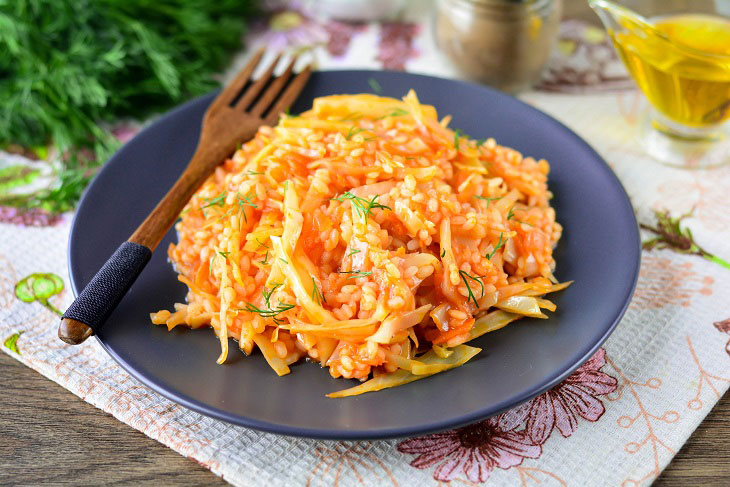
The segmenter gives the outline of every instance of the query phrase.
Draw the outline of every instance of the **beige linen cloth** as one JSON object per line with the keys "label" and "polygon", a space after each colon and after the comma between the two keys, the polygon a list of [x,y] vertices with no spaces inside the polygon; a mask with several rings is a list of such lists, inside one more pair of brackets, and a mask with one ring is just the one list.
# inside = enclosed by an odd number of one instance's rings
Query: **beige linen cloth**
{"label": "beige linen cloth", "polygon": [[[277,436],[234,426],[189,411],[146,389],[120,368],[93,339],[78,347],[65,346],[56,337],[57,317],[38,303],[23,303],[14,297],[14,283],[34,272],[52,272],[62,277],[68,289],[50,301],[62,309],[71,302],[66,256],[71,214],[55,226],[34,228],[0,223],[0,343],[18,332],[17,353],[4,346],[3,351],[127,424],[211,469],[230,483],[242,486],[367,486],[510,485],[635,486],[651,484],[730,385],[730,309],[727,305],[730,288],[730,271],[702,258],[665,251],[644,252],[636,293],[623,320],[601,350],[564,383],[523,406],[498,417],[454,431],[405,440],[354,442],[320,441]],[[557,118],[582,136],[604,156],[626,188],[640,221],[653,222],[652,209],[665,208],[678,215],[694,208],[693,218],[686,220],[699,244],[717,255],[730,258],[730,167],[704,171],[685,171],[661,166],[644,155],[635,138],[646,107],[641,96],[632,90],[589,94],[565,94],[540,91],[523,94],[522,99]],[[319,66],[381,66],[373,60],[372,48],[378,41],[378,26],[362,26],[346,52],[334,57],[320,48]],[[406,69],[451,77],[453,72],[433,48],[427,26],[415,24]],[[1,153],[2,165],[17,156]]]}

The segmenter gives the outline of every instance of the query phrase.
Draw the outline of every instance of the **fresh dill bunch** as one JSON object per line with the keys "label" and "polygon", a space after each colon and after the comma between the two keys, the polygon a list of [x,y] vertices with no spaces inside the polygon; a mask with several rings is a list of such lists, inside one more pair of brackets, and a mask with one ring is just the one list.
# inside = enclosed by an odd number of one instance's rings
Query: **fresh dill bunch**
{"label": "fresh dill bunch", "polygon": [[106,127],[111,122],[126,118],[142,118],[214,89],[218,84],[211,76],[224,68],[234,50],[240,47],[246,18],[256,11],[256,0],[155,0],[0,0],[0,147],[16,144],[26,147],[54,145],[61,159],[55,186],[18,198],[0,198],[0,203],[23,207],[41,207],[55,213],[71,209],[92,176],[118,147],[118,143]]}

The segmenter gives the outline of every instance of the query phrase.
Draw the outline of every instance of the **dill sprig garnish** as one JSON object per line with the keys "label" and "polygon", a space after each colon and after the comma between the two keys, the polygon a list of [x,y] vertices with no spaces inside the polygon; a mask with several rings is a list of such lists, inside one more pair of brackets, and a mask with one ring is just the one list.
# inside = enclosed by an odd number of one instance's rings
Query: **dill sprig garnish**
{"label": "dill sprig garnish", "polygon": [[694,209],[678,217],[672,217],[667,210],[654,210],[654,214],[657,222],[655,227],[641,222],[640,227],[655,234],[657,236],[642,242],[642,248],[646,250],[651,250],[655,248],[662,249],[669,249],[681,253],[699,256],[724,267],[730,270],[730,262],[723,259],[709,252],[697,244],[694,239],[692,232],[688,227],[681,227],[682,220],[692,215]]}
{"label": "dill sprig garnish", "polygon": [[478,199],[485,200],[487,203],[487,208],[488,210],[491,201],[495,201],[504,198],[502,197],[486,197],[479,195],[475,195],[474,197]]}
{"label": "dill sprig garnish", "polygon": [[465,271],[459,269],[459,273],[463,281],[467,288],[468,294],[468,301],[472,300],[478,309],[479,305],[467,280],[469,279],[478,283],[481,287],[481,294],[480,298],[484,296],[485,291],[483,282],[480,279],[483,277],[475,277],[470,275]]}
{"label": "dill sprig garnish", "polygon": [[503,236],[503,232],[500,232],[499,240],[497,245],[493,250],[492,252],[484,256],[489,260],[493,257],[500,248],[504,246]]}
{"label": "dill sprig garnish", "polygon": [[259,262],[263,265],[268,265],[268,262],[269,252],[270,251],[266,250],[265,257],[263,261],[261,261]]}
{"label": "dill sprig garnish", "polygon": [[513,205],[508,212],[507,216],[507,220],[510,220],[514,215],[514,209],[515,211],[514,205]]}
{"label": "dill sprig garnish", "polygon": [[359,128],[361,127],[351,126],[346,135],[346,140],[350,140],[353,136],[358,134],[364,131],[366,129]]}
{"label": "dill sprig garnish", "polygon": [[466,134],[459,129],[455,129],[454,132],[454,139],[453,143],[456,150],[460,150],[460,138],[463,137],[468,137]]}
{"label": "dill sprig garnish", "polygon": [[357,249],[353,249],[351,252],[346,255],[346,257],[349,257],[353,255],[361,252],[361,250]]}
{"label": "dill sprig garnish", "polygon": [[259,240],[257,236],[253,239],[257,242],[258,246],[256,250],[257,250],[260,248],[264,248],[268,249],[269,247],[264,243]]}
{"label": "dill sprig garnish", "polygon": [[385,115],[382,116],[375,119],[376,121],[379,120],[390,117],[395,117],[411,115],[409,111],[401,108],[393,108],[390,112]]}
{"label": "dill sprig garnish", "polygon": [[262,290],[262,294],[264,298],[267,307],[271,308],[270,301],[271,296],[275,291],[277,289],[283,285],[280,283],[273,283],[272,282],[273,286],[269,291],[265,286]]}
{"label": "dill sprig garnish", "polygon": [[247,174],[252,176],[257,175],[262,175],[265,173],[256,171],[250,170],[249,171],[248,169]]}
{"label": "dill sprig garnish", "polygon": [[259,207],[251,201],[251,193],[242,198],[239,192],[236,193],[238,209],[238,213],[243,215],[245,221],[248,223],[247,216],[245,211],[245,207],[248,206],[255,209]]}
{"label": "dill sprig garnish", "polygon": [[353,271],[339,271],[336,273],[341,274],[350,274],[347,279],[350,279],[362,277],[366,277],[372,275],[372,271],[351,270]]}
{"label": "dill sprig garnish", "polygon": [[289,304],[280,302],[275,308],[270,307],[268,308],[260,308],[250,302],[246,302],[246,307],[237,309],[240,311],[245,311],[257,314],[264,318],[274,318],[274,321],[278,321],[277,320],[276,316],[293,308],[297,305],[293,304]]}
{"label": "dill sprig garnish", "polygon": [[275,323],[279,324],[281,322],[275,317],[279,314],[290,310],[296,306],[295,304],[282,303],[280,300],[276,307],[272,307],[270,300],[273,294],[282,284],[277,282],[269,291],[265,286],[262,290],[262,294],[265,302],[266,308],[261,308],[247,301],[245,308],[238,308],[237,311],[245,311],[257,314],[264,318],[273,318]]}
{"label": "dill sprig garnish", "polygon": [[317,285],[314,277],[312,277],[312,283],[313,287],[312,294],[312,299],[317,301],[321,307],[324,302],[326,305],[326,300],[323,295],[319,289]]}
{"label": "dill sprig garnish", "polygon": [[202,210],[210,207],[217,206],[222,207],[225,205],[225,201],[227,194],[225,190],[216,197],[212,199],[204,198],[202,199],[207,203],[199,208]]}
{"label": "dill sprig garnish", "polygon": [[219,254],[225,259],[227,259],[227,258],[230,253],[231,252],[218,251],[211,256],[209,263],[209,273],[212,277],[213,271],[213,266],[216,259]]}
{"label": "dill sprig garnish", "polygon": [[371,77],[369,77],[367,81],[370,87],[374,93],[379,95],[383,93],[382,87],[379,82],[375,79]]}
{"label": "dill sprig garnish", "polygon": [[279,256],[279,260],[285,264],[288,265],[289,263],[288,261],[280,257]]}
{"label": "dill sprig garnish", "polygon": [[355,195],[347,190],[342,196],[335,198],[331,198],[331,200],[342,202],[349,200],[359,215],[364,218],[365,223],[367,223],[368,218],[372,213],[372,209],[382,209],[393,210],[388,206],[375,202],[380,195],[374,195],[370,200]]}

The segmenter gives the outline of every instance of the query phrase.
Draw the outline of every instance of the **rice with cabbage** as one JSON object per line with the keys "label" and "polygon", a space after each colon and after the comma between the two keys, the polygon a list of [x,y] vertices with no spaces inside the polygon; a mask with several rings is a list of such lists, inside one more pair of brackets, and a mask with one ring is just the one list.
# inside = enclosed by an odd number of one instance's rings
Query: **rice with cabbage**
{"label": "rice with cabbage", "polygon": [[176,226],[180,241],[169,248],[169,256],[182,282],[188,286],[187,303],[151,314],[152,323],[168,326],[213,327],[221,342],[220,364],[226,361],[230,336],[247,356],[258,348],[278,375],[288,374],[290,365],[306,357],[327,368],[333,377],[353,378],[368,382],[329,396],[340,397],[399,385],[464,364],[480,350],[464,343],[524,316],[547,318],[543,310],[554,310],[556,305],[540,296],[566,287],[555,280],[553,250],[561,235],[547,185],[549,162],[525,157],[515,150],[498,145],[493,139],[475,140],[449,127],[450,116],[439,120],[433,106],[421,105],[413,91],[401,100],[362,94],[316,98],[312,109],[297,116],[283,115],[276,127],[263,127],[214,173],[191,199]]}

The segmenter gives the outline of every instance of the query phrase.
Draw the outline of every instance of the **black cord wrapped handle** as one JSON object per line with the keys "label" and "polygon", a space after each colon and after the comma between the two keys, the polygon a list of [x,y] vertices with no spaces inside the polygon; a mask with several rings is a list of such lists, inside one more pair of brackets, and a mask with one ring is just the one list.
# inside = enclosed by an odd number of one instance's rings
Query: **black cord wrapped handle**
{"label": "black cord wrapped handle", "polygon": [[89,326],[95,333],[99,331],[107,318],[118,304],[139,275],[151,257],[152,251],[146,246],[127,241],[122,244],[107,261],[87,285],[63,315],[62,319],[76,320]]}

